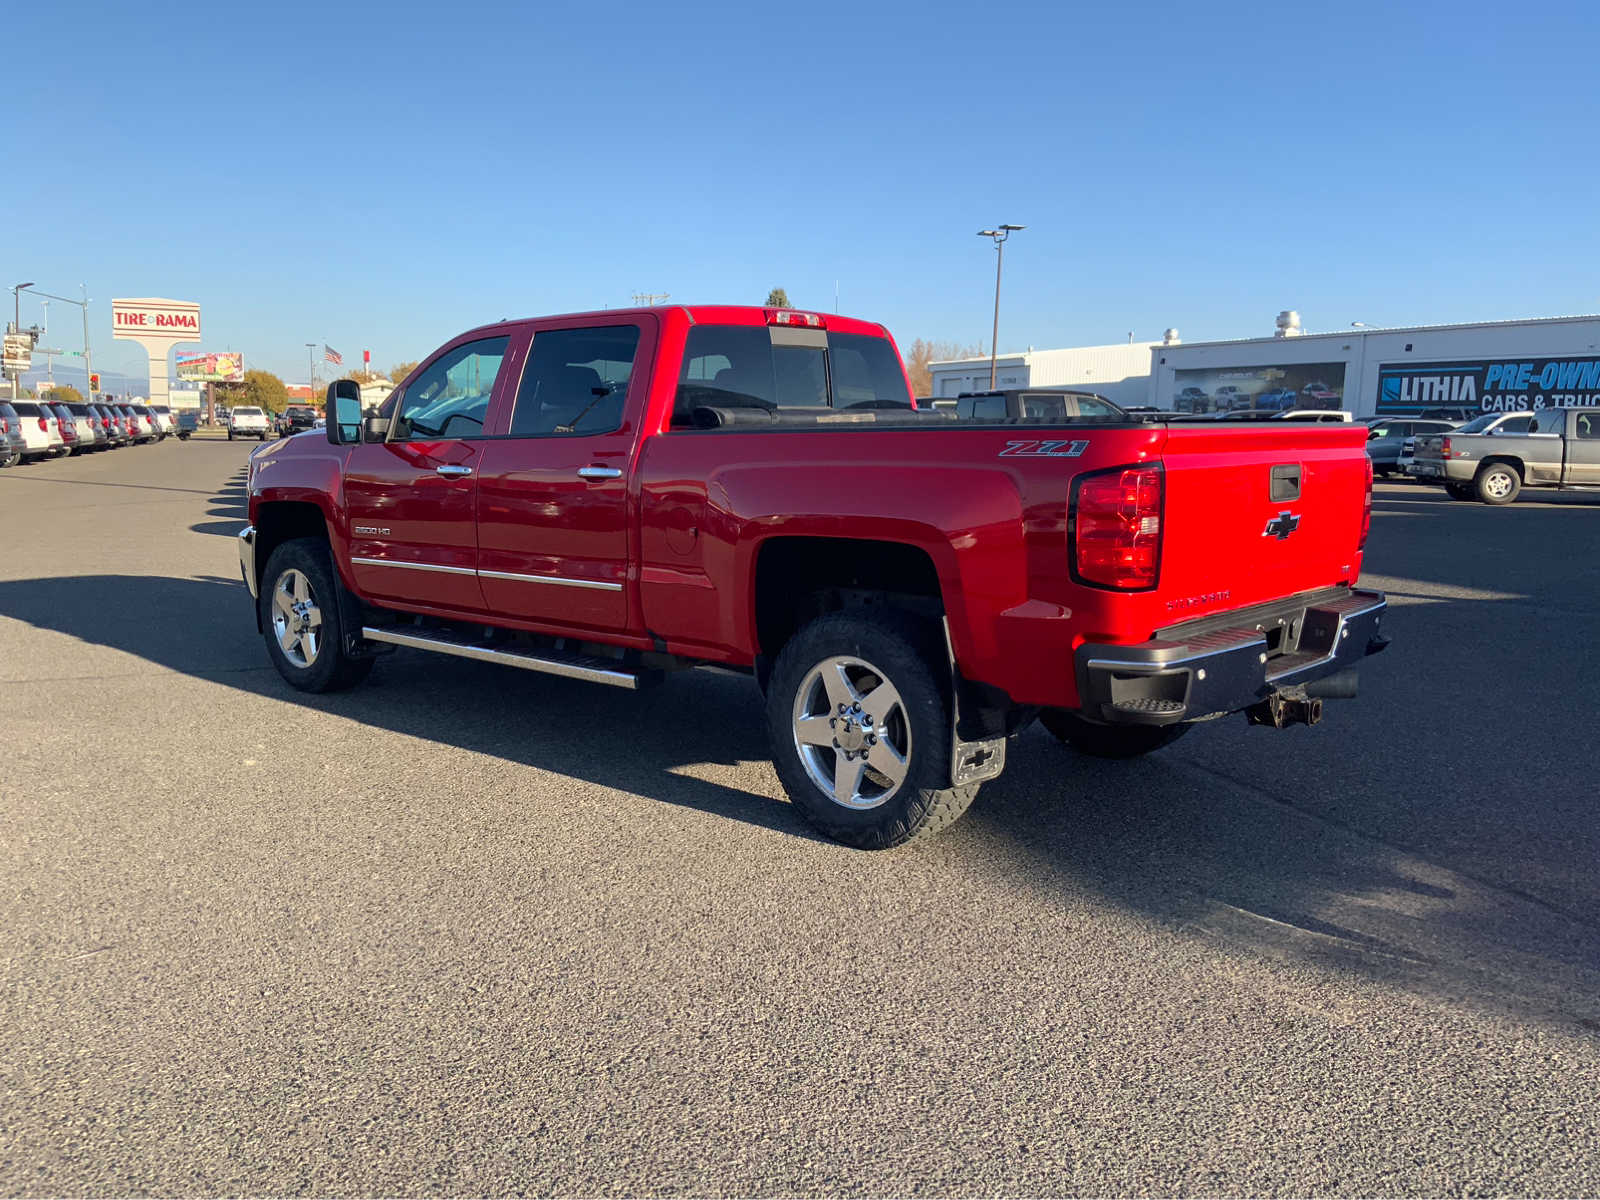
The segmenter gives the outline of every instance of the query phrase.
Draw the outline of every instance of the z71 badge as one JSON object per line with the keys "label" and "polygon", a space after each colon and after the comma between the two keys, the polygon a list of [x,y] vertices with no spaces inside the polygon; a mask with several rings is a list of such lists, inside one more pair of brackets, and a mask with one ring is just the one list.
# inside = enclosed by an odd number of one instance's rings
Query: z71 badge
{"label": "z71 badge", "polygon": [[1066,458],[1082,456],[1089,444],[1086,440],[1065,441],[1037,440],[1012,440],[1007,442],[1006,447],[999,452],[999,457],[1057,457]]}

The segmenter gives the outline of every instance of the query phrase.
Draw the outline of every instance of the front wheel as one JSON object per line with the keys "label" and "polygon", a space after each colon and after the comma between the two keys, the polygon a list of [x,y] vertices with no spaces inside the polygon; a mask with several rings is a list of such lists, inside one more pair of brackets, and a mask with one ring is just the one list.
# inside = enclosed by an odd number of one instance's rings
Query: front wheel
{"label": "front wheel", "polygon": [[354,658],[346,653],[333,569],[326,543],[313,537],[286,541],[272,552],[263,575],[259,600],[260,622],[270,659],[283,678],[298,690],[317,693],[347,689],[362,681],[374,667],[372,658]]}
{"label": "front wheel", "polygon": [[1486,504],[1497,505],[1507,504],[1515,500],[1522,486],[1522,479],[1516,469],[1506,463],[1492,463],[1479,472],[1475,481],[1477,498]]}
{"label": "front wheel", "polygon": [[1058,709],[1046,709],[1039,716],[1040,723],[1059,740],[1081,753],[1103,758],[1122,759],[1137,757],[1171,744],[1186,733],[1190,727],[1186,724],[1159,726],[1135,725],[1108,725],[1091,722],[1073,713]]}
{"label": "front wheel", "polygon": [[786,792],[805,820],[825,835],[860,849],[886,849],[943,829],[960,817],[976,796],[979,785],[950,786],[951,706],[936,665],[935,639],[911,617],[890,611],[857,609],[825,614],[800,630],[779,653],[767,691],[767,714],[774,764]]}

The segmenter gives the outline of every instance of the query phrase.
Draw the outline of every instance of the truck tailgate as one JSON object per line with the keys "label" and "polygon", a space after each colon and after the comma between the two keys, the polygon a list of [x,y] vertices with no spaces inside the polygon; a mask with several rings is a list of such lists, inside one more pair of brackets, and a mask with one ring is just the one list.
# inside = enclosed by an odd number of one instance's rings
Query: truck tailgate
{"label": "truck tailgate", "polygon": [[1166,479],[1159,591],[1170,620],[1240,608],[1357,579],[1371,476],[1364,425],[1287,424],[1219,429],[1173,424],[1161,452]]}

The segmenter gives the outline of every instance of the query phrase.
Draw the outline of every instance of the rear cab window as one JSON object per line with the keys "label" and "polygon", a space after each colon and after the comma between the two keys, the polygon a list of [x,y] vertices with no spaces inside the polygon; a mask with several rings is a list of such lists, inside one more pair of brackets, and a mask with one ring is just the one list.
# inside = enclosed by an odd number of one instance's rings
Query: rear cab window
{"label": "rear cab window", "polygon": [[834,412],[912,411],[914,406],[906,378],[891,343],[886,338],[810,328],[775,326],[696,325],[688,331],[672,423],[674,429],[713,428],[729,424],[768,423],[783,417],[822,417]]}

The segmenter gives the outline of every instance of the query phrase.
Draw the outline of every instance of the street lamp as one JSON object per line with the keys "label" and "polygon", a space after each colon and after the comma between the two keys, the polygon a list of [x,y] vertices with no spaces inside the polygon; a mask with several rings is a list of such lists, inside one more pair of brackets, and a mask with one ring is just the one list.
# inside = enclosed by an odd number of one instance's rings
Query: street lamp
{"label": "street lamp", "polygon": [[[35,283],[31,281],[14,285],[12,289],[14,294],[14,314],[13,333],[21,334],[20,319],[20,291],[33,287]],[[13,372],[12,377],[12,401],[19,399],[19,388],[20,372]]]}
{"label": "street lamp", "polygon": [[[83,323],[83,354],[85,362],[86,376],[85,398],[93,399],[94,391],[91,385],[93,375],[92,360],[87,319],[87,307],[90,301],[86,293],[86,284],[80,284],[81,299],[74,299],[36,291],[36,295],[44,301],[55,300],[80,307]],[[33,285],[20,285],[27,288]]]}
{"label": "street lamp", "polygon": [[308,349],[308,369],[309,373],[308,392],[308,404],[315,405],[315,351],[316,343],[304,343]]}
{"label": "street lamp", "polygon": [[996,387],[996,360],[998,329],[998,312],[1003,261],[1003,245],[1011,233],[1027,228],[1023,225],[1011,224],[1001,224],[997,228],[978,231],[978,236],[985,236],[993,239],[997,252],[997,262],[993,328],[991,342],[990,390]]}

